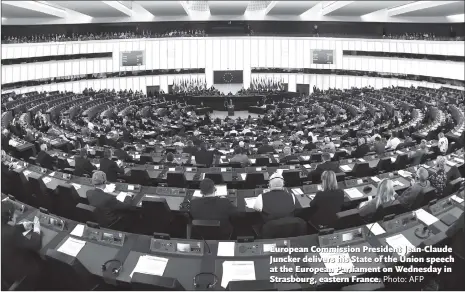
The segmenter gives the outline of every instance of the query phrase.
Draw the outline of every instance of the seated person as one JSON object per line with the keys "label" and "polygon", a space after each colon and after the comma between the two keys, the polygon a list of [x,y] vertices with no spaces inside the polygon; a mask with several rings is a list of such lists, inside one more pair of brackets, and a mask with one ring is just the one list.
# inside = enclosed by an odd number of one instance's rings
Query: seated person
{"label": "seated person", "polygon": [[165,165],[168,166],[176,166],[180,165],[176,159],[175,158],[174,154],[172,152],[168,152],[166,156],[166,160]]}
{"label": "seated person", "polygon": [[365,156],[370,151],[370,147],[365,143],[365,138],[361,137],[363,138],[359,138],[358,142],[358,146],[352,154],[355,158],[361,158]]}
{"label": "seated person", "polygon": [[325,143],[322,150],[327,152],[333,154],[336,152],[336,148],[334,143],[329,137],[325,137],[324,139]]}
{"label": "seated person", "polygon": [[313,137],[309,137],[308,143],[304,146],[303,150],[309,151],[317,148],[315,144],[313,143],[312,138]]}
{"label": "seated person", "polygon": [[91,176],[93,171],[97,169],[96,168],[87,158],[87,151],[85,148],[81,148],[80,151],[79,156],[76,156],[75,159],[74,175],[78,176],[82,176],[87,175]]}
{"label": "seated person", "polygon": [[403,205],[408,208],[412,207],[417,200],[419,196],[423,197],[425,190],[431,186],[427,176],[429,176],[428,171],[423,167],[419,167],[416,173],[416,178],[412,180],[411,185],[408,189],[404,191],[401,195],[397,197],[398,201]]}
{"label": "seated person", "polygon": [[202,195],[202,198],[193,198],[191,202],[190,213],[193,220],[216,220],[220,221],[222,228],[222,235],[229,237],[232,231],[232,226],[229,220],[230,217],[237,212],[237,209],[227,198],[216,196],[216,189],[213,181],[206,177],[200,184],[200,191]]}
{"label": "seated person", "polygon": [[323,154],[322,152],[322,157],[323,163],[317,165],[317,168],[312,172],[316,172],[320,174],[320,175],[325,171],[332,171],[336,173],[340,172],[339,167],[339,162],[336,161],[334,162],[331,161],[331,157],[330,153],[324,152]]}
{"label": "seated person", "polygon": [[283,164],[287,164],[291,162],[291,161],[294,162],[299,161],[298,157],[296,154],[292,154],[292,148],[288,146],[285,146],[283,150],[283,154],[286,155],[282,158],[281,158],[279,162]]}
{"label": "seated person", "polygon": [[438,156],[436,160],[436,164],[437,168],[435,173],[431,175],[430,179],[429,180],[431,184],[432,187],[436,188],[438,195],[442,195],[447,184],[447,174],[445,170],[445,168],[446,160],[444,156]]}
{"label": "seated person", "polygon": [[204,143],[202,143],[200,147],[200,149],[195,155],[195,160],[196,164],[202,164],[208,166],[206,167],[210,167],[212,165],[214,156],[213,152],[207,150],[207,145]]}
{"label": "seated person", "polygon": [[29,285],[21,285],[21,289],[34,290],[36,289],[35,285],[40,277],[41,269],[39,257],[33,254],[38,253],[41,247],[41,234],[40,223],[38,217],[34,217],[34,222],[24,222],[19,225],[16,219],[15,208],[12,202],[7,199],[1,202],[1,228],[2,270],[1,274],[2,278],[2,288],[4,281],[10,285],[26,276],[25,282]]}
{"label": "seated person", "polygon": [[446,137],[445,136],[443,132],[440,132],[438,135],[438,146],[439,150],[443,156],[444,155],[447,153],[448,147],[448,138]]}
{"label": "seated person", "polygon": [[234,151],[235,155],[230,159],[230,162],[235,163],[239,163],[242,165],[247,165],[251,162],[245,152],[247,151],[241,147],[237,146]]}
{"label": "seated person", "polygon": [[132,208],[130,203],[133,199],[129,196],[125,197],[125,202],[121,202],[115,198],[117,197],[104,191],[106,187],[107,179],[105,173],[102,171],[95,171],[92,176],[92,183],[95,188],[91,189],[86,192],[86,196],[90,205],[96,208],[100,212],[102,216],[100,216],[101,220],[102,221],[98,222],[101,226],[107,227],[118,220],[121,217],[118,213],[118,211],[124,210]]}
{"label": "seated person", "polygon": [[411,161],[411,165],[413,166],[421,164],[422,161],[426,154],[427,156],[427,151],[426,140],[422,140],[419,147],[420,147],[420,149],[415,151],[411,151],[409,154],[409,157]]}
{"label": "seated person", "polygon": [[330,227],[337,219],[336,214],[341,211],[344,203],[344,191],[338,188],[338,186],[335,173],[332,171],[326,171],[321,175],[322,187],[323,191],[318,191],[313,199],[310,203],[310,207],[315,208],[315,211],[312,215],[310,220],[316,228],[326,227]]}
{"label": "seated person", "polygon": [[295,208],[295,197],[284,189],[284,179],[281,174],[275,173],[270,176],[269,181],[269,191],[263,193],[257,196],[254,206],[254,210],[261,212],[264,223],[265,222],[286,217],[293,217]]}
{"label": "seated person", "polygon": [[391,205],[396,201],[394,187],[392,181],[388,179],[384,179],[378,184],[376,197],[368,201],[362,203],[359,207],[359,213],[361,217],[370,217],[374,215],[379,208],[385,208]]}
{"label": "seated person", "polygon": [[53,170],[54,159],[47,153],[48,148],[46,144],[43,144],[39,146],[41,150],[38,154],[36,158],[36,164],[37,164],[44,168],[48,169]]}
{"label": "seated person", "polygon": [[375,137],[375,139],[373,147],[373,151],[378,155],[383,155],[385,153],[385,149],[386,145],[385,143],[381,137]]}
{"label": "seated person", "polygon": [[397,133],[392,131],[391,136],[387,143],[386,148],[386,149],[393,150],[397,149],[397,147],[401,142],[399,138],[397,137]]}
{"label": "seated person", "polygon": [[189,153],[191,155],[195,155],[195,154],[197,151],[197,147],[195,147],[193,141],[189,140],[188,142],[187,140],[187,146],[184,147],[182,151],[184,153]]}
{"label": "seated person", "polygon": [[122,174],[124,173],[123,169],[118,166],[117,162],[111,160],[111,150],[109,149],[105,149],[104,153],[104,157],[100,159],[99,163],[100,165],[100,170],[104,172],[105,173],[108,180],[108,181],[112,182],[116,182],[117,178],[118,178],[118,174]]}
{"label": "seated person", "polygon": [[262,146],[259,147],[257,151],[257,154],[261,154],[274,153],[272,154],[276,153],[274,148],[273,146],[269,144],[269,142],[267,138],[266,138],[262,140]]}
{"label": "seated person", "polygon": [[123,144],[119,142],[115,144],[114,157],[115,155],[118,159],[119,160],[125,162],[131,161],[132,159],[127,152],[123,150]]}

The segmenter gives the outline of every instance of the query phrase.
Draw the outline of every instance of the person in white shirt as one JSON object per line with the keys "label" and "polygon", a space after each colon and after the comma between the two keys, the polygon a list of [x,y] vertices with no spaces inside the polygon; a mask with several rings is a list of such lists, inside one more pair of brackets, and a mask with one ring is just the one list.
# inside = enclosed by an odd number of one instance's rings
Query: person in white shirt
{"label": "person in white shirt", "polygon": [[392,132],[391,136],[387,143],[386,148],[386,149],[390,149],[395,150],[400,143],[401,143],[399,138],[397,138],[397,134],[394,132]]}
{"label": "person in white shirt", "polygon": [[442,132],[441,131],[438,135],[438,146],[441,153],[445,154],[447,152],[448,148],[448,138],[444,136],[444,133]]}
{"label": "person in white shirt", "polygon": [[[263,194],[265,194],[269,192],[276,192],[276,191],[280,192],[285,193],[284,186],[284,179],[280,173],[279,172],[275,172],[270,176],[269,181],[269,187],[267,191],[257,196],[253,209],[257,211],[262,212],[263,210]],[[293,200],[293,201],[295,205],[295,198],[294,196],[290,196]]]}

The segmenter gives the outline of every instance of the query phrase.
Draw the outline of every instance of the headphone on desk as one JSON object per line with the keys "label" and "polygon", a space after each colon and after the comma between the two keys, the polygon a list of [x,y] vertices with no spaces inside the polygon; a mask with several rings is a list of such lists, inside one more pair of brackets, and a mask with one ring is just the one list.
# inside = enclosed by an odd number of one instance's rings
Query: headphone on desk
{"label": "headphone on desk", "polygon": [[193,279],[193,282],[194,288],[200,288],[200,284],[196,282],[198,281],[199,276],[204,275],[209,275],[213,276],[213,282],[208,283],[206,287],[206,291],[207,289],[211,289],[215,287],[218,281],[218,277],[213,273],[203,272],[196,274]]}
{"label": "headphone on desk", "polygon": [[113,259],[106,261],[102,266],[102,270],[103,274],[108,274],[107,272],[107,268],[108,264],[114,262],[118,263],[118,267],[111,270],[111,274],[115,275],[114,276],[114,277],[118,277],[119,274],[122,269],[123,265],[121,261],[117,259]]}

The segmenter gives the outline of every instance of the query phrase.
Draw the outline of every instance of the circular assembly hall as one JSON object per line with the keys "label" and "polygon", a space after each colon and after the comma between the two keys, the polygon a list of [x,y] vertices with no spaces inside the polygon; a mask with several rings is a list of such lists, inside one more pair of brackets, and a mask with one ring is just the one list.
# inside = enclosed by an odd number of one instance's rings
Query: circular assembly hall
{"label": "circular assembly hall", "polygon": [[463,1],[1,1],[1,290],[107,291],[111,290],[264,291],[273,290],[392,291],[465,290],[465,261],[464,204],[465,182],[464,150],[465,112],[465,9]]}

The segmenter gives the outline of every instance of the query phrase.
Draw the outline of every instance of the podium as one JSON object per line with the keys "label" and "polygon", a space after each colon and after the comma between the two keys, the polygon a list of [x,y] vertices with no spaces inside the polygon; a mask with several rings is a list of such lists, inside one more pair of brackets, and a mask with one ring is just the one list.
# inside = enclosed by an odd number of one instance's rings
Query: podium
{"label": "podium", "polygon": [[234,105],[230,105],[229,107],[228,105],[228,116],[234,116]]}

